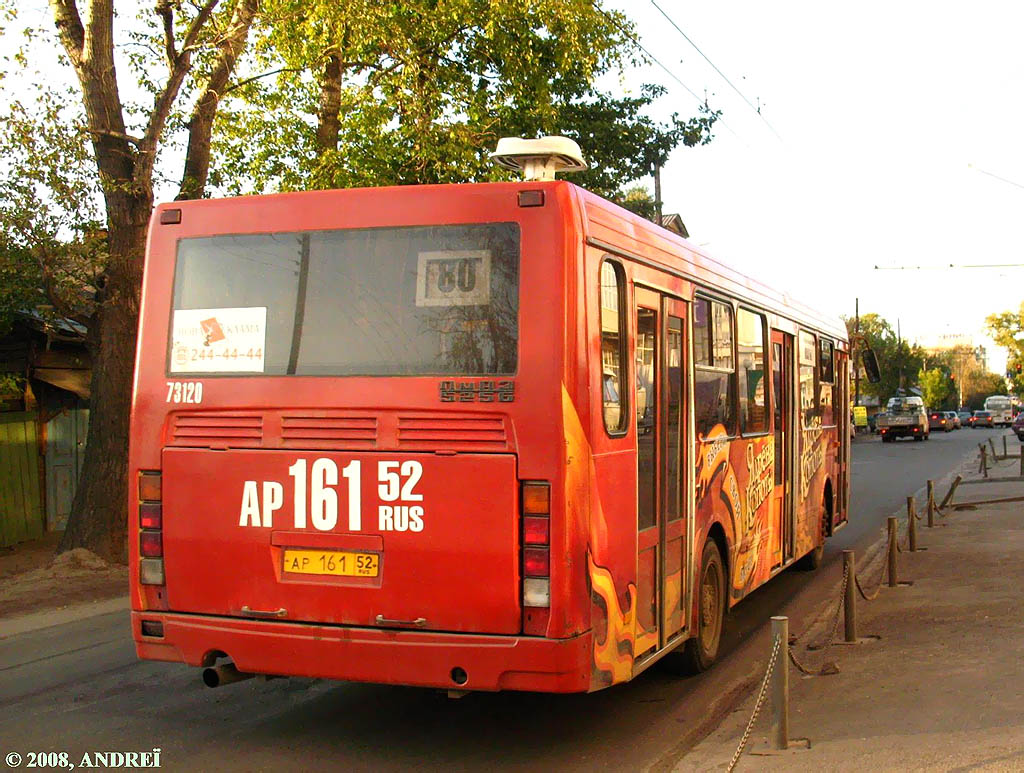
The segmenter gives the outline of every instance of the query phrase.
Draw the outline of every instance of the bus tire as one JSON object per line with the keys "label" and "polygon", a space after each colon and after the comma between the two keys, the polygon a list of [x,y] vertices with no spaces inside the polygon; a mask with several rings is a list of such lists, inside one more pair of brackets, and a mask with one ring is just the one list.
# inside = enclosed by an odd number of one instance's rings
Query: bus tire
{"label": "bus tire", "polygon": [[828,514],[827,509],[823,504],[820,525],[821,532],[819,545],[813,549],[799,560],[797,564],[798,568],[805,571],[814,571],[821,567],[824,559],[825,542],[828,528],[827,524]]}
{"label": "bus tire", "polygon": [[666,660],[671,659],[668,664],[676,671],[688,674],[700,673],[710,668],[717,659],[725,617],[727,586],[724,563],[717,544],[713,539],[708,539],[702,553],[701,566],[697,588],[698,608],[696,635],[685,642],[682,647],[669,655]]}

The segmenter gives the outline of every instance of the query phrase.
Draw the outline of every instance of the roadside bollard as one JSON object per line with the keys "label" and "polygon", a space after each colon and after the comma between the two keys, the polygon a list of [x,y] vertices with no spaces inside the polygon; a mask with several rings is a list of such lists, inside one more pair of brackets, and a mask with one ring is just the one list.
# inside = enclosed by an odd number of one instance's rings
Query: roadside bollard
{"label": "roadside bollard", "polygon": [[771,619],[773,642],[778,642],[778,660],[772,675],[771,699],[772,703],[770,745],[773,750],[784,750],[788,748],[788,734],[789,714],[788,709],[789,687],[789,669],[788,648],[789,644],[788,617],[774,615]]}
{"label": "roadside bollard", "polygon": [[987,439],[990,447],[991,447],[992,455],[993,462],[995,462],[999,459],[993,439],[991,437]]}
{"label": "roadside bollard", "polygon": [[931,480],[927,480],[927,525],[930,529],[934,527],[934,512],[935,508],[934,493],[934,482]]}
{"label": "roadside bollard", "polygon": [[843,550],[844,569],[847,577],[844,602],[844,614],[845,642],[854,643],[858,642],[856,618],[856,586],[855,553],[851,550]]}
{"label": "roadside bollard", "polygon": [[897,527],[897,517],[889,517],[887,522],[888,524],[888,583],[889,587],[897,587],[898,583],[897,576],[897,548],[898,544]]}
{"label": "roadside bollard", "polygon": [[1020,477],[1024,478],[1024,441],[1021,445],[1020,456]]}
{"label": "roadside bollard", "polygon": [[907,496],[907,503],[908,533],[909,552],[916,552],[917,548],[916,533],[916,516],[913,496]]}
{"label": "roadside bollard", "polygon": [[979,470],[983,475],[984,478],[988,479],[987,450],[983,444],[979,444],[980,454],[980,465]]}
{"label": "roadside bollard", "polygon": [[1002,437],[1003,453],[1002,455],[1004,460],[1008,457],[1007,440],[1005,433]]}
{"label": "roadside bollard", "polygon": [[953,496],[956,491],[956,486],[958,486],[964,478],[958,475],[953,480],[952,484],[946,492],[946,496],[942,498],[942,502],[938,505],[940,510],[953,501]]}

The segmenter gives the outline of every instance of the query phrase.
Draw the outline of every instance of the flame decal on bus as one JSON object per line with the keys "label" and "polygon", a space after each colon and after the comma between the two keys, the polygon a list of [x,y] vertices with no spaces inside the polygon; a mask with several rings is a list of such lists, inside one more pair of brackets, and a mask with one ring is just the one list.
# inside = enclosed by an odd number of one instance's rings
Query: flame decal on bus
{"label": "flame decal on bus", "polygon": [[732,531],[730,593],[736,601],[766,579],[771,562],[768,555],[770,540],[766,539],[770,494],[774,487],[773,471],[775,458],[774,441],[771,436],[751,441],[730,439],[723,425],[716,425],[700,443],[697,457],[696,478],[696,499],[698,511],[698,523],[712,523],[716,509],[725,513]]}
{"label": "flame decal on bus", "polygon": [[563,427],[566,458],[566,517],[569,530],[575,532],[587,546],[588,577],[591,602],[590,613],[593,645],[591,673],[591,689],[600,689],[631,678],[635,640],[637,589],[633,582],[625,582],[625,605],[620,603],[613,571],[605,562],[612,552],[608,544],[608,529],[599,495],[592,451],[575,406],[564,384],[562,390]]}
{"label": "flame decal on bus", "polygon": [[628,680],[632,674],[637,592],[634,583],[628,583],[626,588],[627,604],[625,609],[621,608],[611,573],[606,569],[595,564],[588,549],[588,567],[594,605],[605,610],[605,629],[602,633],[595,624],[593,632],[593,660],[592,687],[602,687]]}

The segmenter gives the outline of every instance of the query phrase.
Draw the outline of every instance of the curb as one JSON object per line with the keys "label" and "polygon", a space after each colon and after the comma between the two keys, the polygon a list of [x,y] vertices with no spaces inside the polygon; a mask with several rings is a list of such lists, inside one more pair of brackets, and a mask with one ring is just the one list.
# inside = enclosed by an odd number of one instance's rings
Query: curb
{"label": "curb", "polygon": [[0,622],[0,641],[22,634],[36,631],[105,614],[124,613],[127,620],[129,608],[129,597],[127,595],[101,601],[89,601],[69,606],[47,609],[16,616]]}

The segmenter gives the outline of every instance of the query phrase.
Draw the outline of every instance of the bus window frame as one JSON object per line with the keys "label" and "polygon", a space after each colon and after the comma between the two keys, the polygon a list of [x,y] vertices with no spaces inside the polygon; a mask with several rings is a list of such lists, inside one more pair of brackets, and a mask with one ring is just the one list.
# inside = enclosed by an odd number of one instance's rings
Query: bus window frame
{"label": "bus window frame", "polygon": [[[724,437],[731,439],[740,437],[740,422],[738,410],[738,379],[737,370],[738,366],[736,324],[736,301],[729,297],[716,295],[702,287],[694,293],[690,311],[691,345],[691,352],[695,352],[696,337],[693,333],[694,326],[694,317],[698,303],[703,299],[710,304],[720,303],[729,309],[730,315],[731,351],[733,365],[732,369],[700,364],[694,353],[693,360],[693,383],[696,390],[697,370],[713,373],[730,374],[729,390],[731,397],[730,403],[734,424]],[[722,438],[712,440],[701,436],[700,428],[694,425],[695,438],[700,437],[698,442],[705,443],[714,442]],[[712,334],[709,338],[709,354],[714,362],[713,343],[713,324]],[[713,316],[709,305],[709,324],[712,324]],[[696,396],[694,395],[694,408]]]}
{"label": "bus window frame", "polygon": [[[736,333],[735,337],[736,355],[735,359],[736,365],[737,385],[736,396],[739,437],[746,438],[753,438],[762,437],[773,433],[772,421],[768,421],[769,417],[774,417],[772,411],[773,399],[770,394],[771,389],[767,388],[767,379],[772,371],[769,367],[771,342],[767,322],[767,313],[743,304],[737,304],[734,314],[736,322]],[[738,315],[741,310],[760,317],[762,334],[762,358],[764,369],[762,379],[766,386],[765,391],[765,429],[761,431],[748,433],[743,430],[744,421],[739,406],[739,392],[738,388],[739,372],[738,345]]]}
{"label": "bus window frame", "polygon": [[[813,406],[812,416],[821,419],[820,391],[819,338],[817,332],[798,325],[797,333],[795,337],[796,351],[797,384],[798,396],[803,397],[800,393],[801,387],[800,373],[803,368],[810,367],[813,374],[812,390]],[[814,355],[811,363],[806,363],[803,357],[803,350],[801,336],[805,334],[811,337]],[[813,428],[813,423],[807,423],[802,403],[799,404],[800,427],[805,430]],[[819,427],[823,426],[819,423]]]}
{"label": "bus window frame", "polygon": [[604,265],[609,263],[616,277],[618,293],[618,320],[620,372],[619,395],[620,412],[619,429],[613,430],[609,429],[605,416],[604,405],[604,364],[599,351],[599,382],[600,410],[604,429],[608,438],[621,439],[629,434],[630,423],[629,419],[631,407],[630,394],[629,342],[630,330],[626,311],[628,298],[626,289],[627,277],[623,263],[606,253],[601,259],[598,266],[598,327],[599,337],[603,339],[604,331],[601,319],[601,295],[603,291],[601,281]]}
{"label": "bus window frame", "polygon": [[[836,361],[836,350],[835,341],[822,335],[817,335],[818,366],[820,383],[835,385],[836,381],[835,375],[836,369],[835,365]],[[831,360],[831,378],[826,380],[822,371],[822,364],[824,360],[822,353],[822,344],[828,344]]]}

